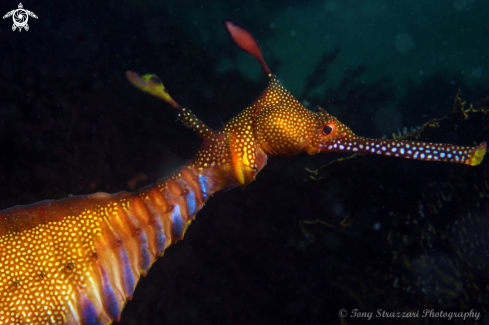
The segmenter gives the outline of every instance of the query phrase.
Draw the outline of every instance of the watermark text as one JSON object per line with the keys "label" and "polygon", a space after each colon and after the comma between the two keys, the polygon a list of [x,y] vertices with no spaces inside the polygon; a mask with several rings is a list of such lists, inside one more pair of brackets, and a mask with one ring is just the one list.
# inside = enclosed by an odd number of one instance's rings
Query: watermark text
{"label": "watermark text", "polygon": [[481,317],[480,312],[474,310],[457,312],[429,309],[397,312],[399,311],[389,311],[381,309],[377,309],[376,311],[362,311],[358,309],[354,309],[349,311],[345,309],[341,309],[338,314],[344,318],[348,317],[353,318],[363,318],[369,320],[373,318],[441,318],[449,320],[456,319],[464,319],[462,320],[472,319],[477,320]]}

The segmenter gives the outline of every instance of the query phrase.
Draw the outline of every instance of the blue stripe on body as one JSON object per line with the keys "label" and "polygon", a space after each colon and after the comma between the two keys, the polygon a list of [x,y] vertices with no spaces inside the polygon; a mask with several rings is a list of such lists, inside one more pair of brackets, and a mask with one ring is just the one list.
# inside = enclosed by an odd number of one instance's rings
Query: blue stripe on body
{"label": "blue stripe on body", "polygon": [[181,216],[180,207],[179,205],[175,205],[175,206],[171,214],[172,226],[171,231],[172,229],[172,235],[177,238],[181,238],[183,234],[183,221]]}
{"label": "blue stripe on body", "polygon": [[141,269],[145,271],[146,272],[148,271],[151,264],[151,256],[148,245],[148,240],[145,232],[141,230],[140,229],[139,236],[140,248],[141,260],[140,265]]}
{"label": "blue stripe on body", "polygon": [[119,318],[121,311],[113,289],[106,273],[105,269],[101,268],[102,280],[102,291],[103,289],[102,298],[104,307],[112,319],[115,320]]}
{"label": "blue stripe on body", "polygon": [[190,218],[195,215],[196,211],[196,202],[195,193],[190,189],[189,188],[189,192],[186,197],[187,205],[188,217]]}
{"label": "blue stripe on body", "polygon": [[127,292],[129,296],[132,296],[133,292],[134,292],[135,282],[128,255],[123,245],[122,245],[118,247],[119,251],[120,261],[121,259],[122,273],[122,277],[124,286],[128,292]]}
{"label": "blue stripe on body", "polygon": [[166,244],[166,239],[162,222],[160,215],[156,215],[156,216],[152,218],[152,224],[155,230],[156,237],[157,251],[158,255],[160,255],[165,250]]}
{"label": "blue stripe on body", "polygon": [[205,176],[199,176],[198,181],[203,194],[203,199],[206,200],[208,196],[208,192],[207,179],[209,179]]}
{"label": "blue stripe on body", "polygon": [[83,300],[81,303],[81,312],[82,324],[87,325],[103,325],[98,317],[98,314],[95,307],[92,302],[88,299],[82,294]]}

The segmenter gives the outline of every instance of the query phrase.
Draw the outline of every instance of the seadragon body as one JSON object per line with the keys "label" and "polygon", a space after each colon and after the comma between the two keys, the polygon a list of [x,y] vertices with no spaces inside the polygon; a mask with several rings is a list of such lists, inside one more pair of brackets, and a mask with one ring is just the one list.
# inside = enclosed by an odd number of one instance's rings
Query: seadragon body
{"label": "seadragon body", "polygon": [[202,145],[194,159],[170,176],[135,192],[102,193],[45,201],[0,211],[0,324],[107,324],[119,319],[125,303],[130,299],[141,276],[146,274],[154,261],[174,242],[183,238],[186,229],[206,201],[219,190],[237,186],[245,187],[266,164],[268,156],[289,156],[304,152],[311,154],[336,151],[386,155],[419,160],[438,161],[475,165],[480,164],[486,151],[486,142],[473,147],[382,139],[372,139],[356,136],[351,130],[321,108],[316,113],[306,109],[283,87],[265,63],[256,40],[246,29],[230,21],[224,21],[225,25],[232,40],[242,49],[256,58],[269,79],[269,85],[256,100],[219,130],[212,130],[187,109],[174,101],[156,76],[128,72],[127,76],[130,82],[140,89],[164,100],[174,107],[183,123],[193,129],[202,140]]}

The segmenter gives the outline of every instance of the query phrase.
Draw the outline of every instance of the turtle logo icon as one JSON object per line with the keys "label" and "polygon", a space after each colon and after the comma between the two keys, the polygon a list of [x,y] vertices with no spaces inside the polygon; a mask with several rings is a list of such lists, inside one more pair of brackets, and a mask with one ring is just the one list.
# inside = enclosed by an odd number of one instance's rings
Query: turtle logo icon
{"label": "turtle logo icon", "polygon": [[20,33],[23,27],[27,32],[29,29],[29,27],[27,23],[28,21],[28,17],[30,16],[37,19],[39,17],[32,12],[28,10],[23,9],[23,7],[22,3],[19,3],[18,8],[9,12],[3,16],[3,19],[7,18],[11,16],[13,17],[13,20],[12,31],[16,31],[17,27]]}

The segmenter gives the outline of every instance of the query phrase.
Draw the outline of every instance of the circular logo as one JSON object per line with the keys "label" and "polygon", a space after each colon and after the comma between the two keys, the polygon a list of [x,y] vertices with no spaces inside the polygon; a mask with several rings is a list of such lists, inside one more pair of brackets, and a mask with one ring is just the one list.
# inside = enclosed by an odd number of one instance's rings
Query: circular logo
{"label": "circular logo", "polygon": [[26,25],[28,20],[28,16],[25,10],[21,9],[17,9],[13,16],[13,18],[14,24],[18,27],[22,27]]}

